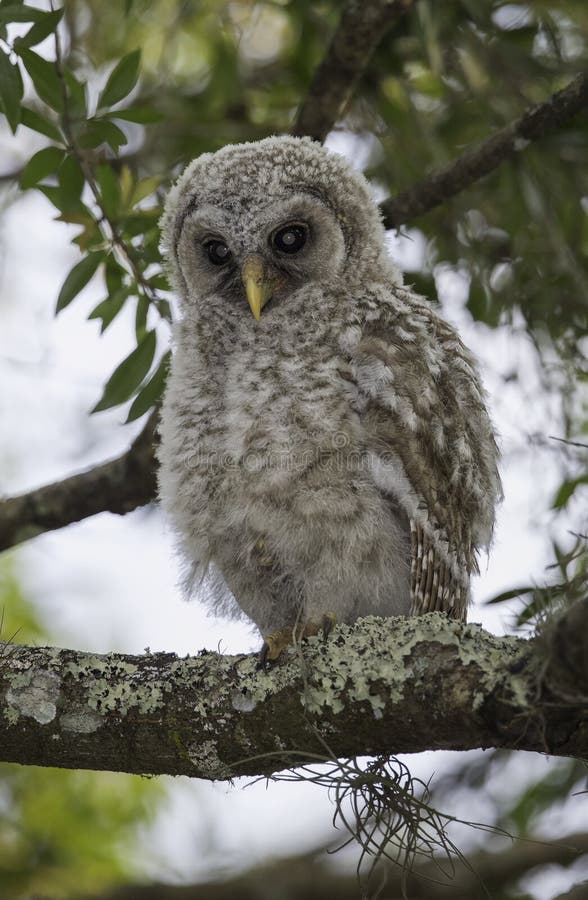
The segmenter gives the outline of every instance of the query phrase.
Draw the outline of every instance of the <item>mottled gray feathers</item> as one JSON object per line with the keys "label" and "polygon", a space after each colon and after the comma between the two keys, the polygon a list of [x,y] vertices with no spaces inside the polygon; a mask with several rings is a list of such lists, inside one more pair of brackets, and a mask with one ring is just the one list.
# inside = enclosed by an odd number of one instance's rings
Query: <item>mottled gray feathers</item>
{"label": "mottled gray feathers", "polygon": [[[332,612],[343,622],[368,614],[391,615],[440,609],[464,617],[478,549],[489,543],[500,485],[496,468],[496,447],[474,361],[455,333],[426,302],[405,288],[387,255],[382,225],[367,182],[341,159],[309,140],[282,137],[229,147],[191,162],[170,193],[162,222],[164,249],[181,304],[173,364],[162,413],[161,498],[177,533],[191,578],[207,571],[209,600],[224,612],[236,605],[265,632]],[[242,262],[252,254],[262,258],[278,287],[257,322],[249,311],[242,282]],[[277,253],[271,239],[277,228],[289,222],[302,222],[308,234],[307,244],[297,257]],[[211,234],[228,245],[232,262],[224,268],[211,266],[203,249]]]}

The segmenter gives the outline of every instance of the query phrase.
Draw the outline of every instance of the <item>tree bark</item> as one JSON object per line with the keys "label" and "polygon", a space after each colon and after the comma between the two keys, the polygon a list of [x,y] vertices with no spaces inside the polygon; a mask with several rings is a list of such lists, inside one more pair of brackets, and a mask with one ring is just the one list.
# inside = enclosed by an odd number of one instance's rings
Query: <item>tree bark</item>
{"label": "tree bark", "polygon": [[469,186],[524,150],[530,143],[538,140],[562,126],[588,106],[588,73],[579,73],[566,87],[552,95],[544,102],[528,109],[519,117],[478,144],[467,148],[465,152],[443,168],[428,174],[425,179],[383,202],[380,207],[385,227],[389,229],[396,228],[411,221],[465,190]]}
{"label": "tree bark", "polygon": [[320,142],[324,141],[329,132],[343,114],[347,105],[377,46],[389,30],[414,4],[414,0],[348,0],[342,12],[339,23],[323,59],[315,71],[311,84],[297,114],[291,133],[297,136],[309,136]]}
{"label": "tree bark", "polygon": [[213,780],[274,772],[320,758],[406,753],[438,749],[507,748],[583,757],[588,754],[588,600],[579,601],[535,638],[495,637],[477,625],[458,623],[437,612],[415,618],[365,618],[350,626],[339,626],[327,640],[311,638],[282,664],[262,672],[254,655],[224,656],[203,650],[198,656],[181,659],[172,654],[99,655],[52,648],[35,648],[4,644],[0,661],[0,694],[1,698],[0,759],[28,764],[159,774],[182,774]]}

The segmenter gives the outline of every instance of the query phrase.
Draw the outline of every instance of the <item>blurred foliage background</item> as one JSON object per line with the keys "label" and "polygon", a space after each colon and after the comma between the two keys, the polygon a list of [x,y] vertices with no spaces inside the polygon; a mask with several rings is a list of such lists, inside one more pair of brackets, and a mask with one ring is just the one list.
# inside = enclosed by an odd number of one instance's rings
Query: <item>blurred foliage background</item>
{"label": "blurred foliage background", "polygon": [[[188,159],[226,144],[288,131],[346,4],[339,0],[231,0],[133,0],[107,4],[99,0],[68,0],[62,8],[0,0],[0,148],[10,149],[0,167],[3,206],[8,206],[24,190],[41,190],[54,206],[59,221],[75,224],[80,257],[56,297],[45,298],[59,311],[73,302],[92,277],[103,286],[103,297],[91,314],[105,331],[123,310],[133,309],[137,346],[113,373],[104,372],[105,388],[94,410],[127,404],[129,421],[143,416],[160,399],[170,352],[158,324],[172,319],[168,282],[160,261],[158,222],[163,194]],[[583,112],[531,145],[473,186],[403,227],[422,248],[406,278],[425,296],[435,299],[448,272],[457,277],[471,315],[488,333],[505,325],[528,336],[535,347],[542,389],[555,398],[553,430],[561,439],[551,446],[561,463],[561,483],[552,504],[563,516],[588,486],[588,116]],[[330,135],[354,142],[358,159],[382,200],[413,184],[565,86],[588,65],[588,6],[584,0],[543,0],[509,4],[498,0],[419,0],[380,40],[352,100]],[[5,896],[45,895],[71,897],[139,876],[134,857],[137,836],[162,798],[154,783],[118,776],[2,767],[0,773],[0,893]],[[433,788],[433,801],[450,806],[474,796],[486,819],[522,837],[536,836],[545,818],[585,785],[585,770],[579,761],[557,760],[544,775],[522,779],[520,762],[507,753],[466,756]],[[539,622],[548,608],[584,596],[588,569],[585,519],[566,543],[553,543],[553,568],[535,584],[518,586],[493,601],[498,604],[519,596],[518,624]],[[43,640],[43,633],[9,569],[4,569],[0,589],[2,606],[18,610],[19,642]],[[519,871],[492,891],[491,897],[541,897]],[[503,377],[513,382],[526,375],[515,367]]]}
{"label": "blurred foliage background", "polygon": [[[141,831],[151,823],[165,796],[164,786],[155,780],[116,773],[73,771],[0,763],[0,895],[5,898],[41,896],[54,898],[75,897],[139,878],[141,874]],[[8,560],[0,563],[0,605],[3,623],[10,623],[10,632],[3,628],[2,639],[27,644],[45,644],[48,636],[37,612],[24,595]]]}

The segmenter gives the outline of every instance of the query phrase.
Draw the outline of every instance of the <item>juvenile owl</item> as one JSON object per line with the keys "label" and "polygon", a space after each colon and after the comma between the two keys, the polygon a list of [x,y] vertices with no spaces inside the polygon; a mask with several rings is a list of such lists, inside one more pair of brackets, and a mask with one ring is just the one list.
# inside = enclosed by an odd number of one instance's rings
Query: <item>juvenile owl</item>
{"label": "juvenile owl", "polygon": [[340,158],[306,138],[274,137],[253,143],[230,146],[192,161],[170,192],[163,217],[163,242],[182,314],[175,331],[175,351],[162,411],[159,492],[179,538],[190,590],[197,576],[207,574],[207,592],[219,612],[242,610],[261,629],[267,658],[276,658],[294,635],[311,634],[335,621],[352,622],[362,615],[411,615],[439,609],[457,618],[464,618],[478,549],[489,544],[499,490],[496,446],[474,360],[451,327],[438,316],[432,305],[405,288],[386,251],[384,228],[365,179]]}

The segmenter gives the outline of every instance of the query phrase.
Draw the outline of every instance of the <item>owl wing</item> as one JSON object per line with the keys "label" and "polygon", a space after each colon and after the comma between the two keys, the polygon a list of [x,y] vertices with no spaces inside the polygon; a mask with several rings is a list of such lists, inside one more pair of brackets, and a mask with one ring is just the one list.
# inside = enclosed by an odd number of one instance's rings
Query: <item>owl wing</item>
{"label": "owl wing", "polygon": [[407,514],[411,533],[411,603],[413,615],[441,609],[456,618],[465,618],[469,594],[470,574],[477,569],[477,550],[489,544],[493,528],[495,504],[501,493],[497,466],[497,448],[474,359],[451,326],[438,317],[431,305],[406,289],[394,287],[393,292],[363,305],[362,318],[355,327],[355,347],[351,357],[352,376],[358,388],[360,415],[374,478],[385,494],[392,495]]}

